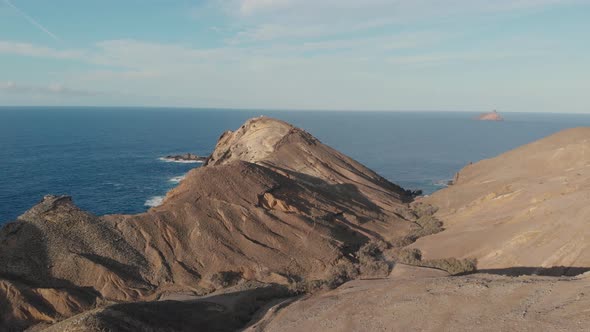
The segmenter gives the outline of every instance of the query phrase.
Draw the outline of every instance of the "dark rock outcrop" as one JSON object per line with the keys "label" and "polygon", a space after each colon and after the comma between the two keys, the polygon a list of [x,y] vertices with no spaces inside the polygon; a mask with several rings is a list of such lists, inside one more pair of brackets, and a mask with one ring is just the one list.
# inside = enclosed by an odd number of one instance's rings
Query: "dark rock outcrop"
{"label": "dark rock outcrop", "polygon": [[173,155],[169,155],[165,157],[161,158],[166,161],[177,162],[196,162],[203,163],[207,161],[207,157],[204,157],[200,156],[190,153],[185,153],[187,154]]}

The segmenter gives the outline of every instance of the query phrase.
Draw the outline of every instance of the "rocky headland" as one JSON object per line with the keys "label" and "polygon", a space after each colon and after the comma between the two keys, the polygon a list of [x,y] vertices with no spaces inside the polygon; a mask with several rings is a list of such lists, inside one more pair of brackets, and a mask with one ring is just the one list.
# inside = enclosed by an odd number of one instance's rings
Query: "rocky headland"
{"label": "rocky headland", "polygon": [[193,169],[179,185],[168,193],[162,204],[141,214],[96,216],[78,208],[70,196],[45,196],[40,203],[0,230],[0,330],[95,331],[141,330],[160,331],[308,330],[313,331],[420,330],[550,330],[554,329],[581,330],[590,323],[588,314],[590,279],[584,272],[589,270],[585,215],[588,192],[585,175],[590,159],[584,151],[590,148],[590,130],[583,128],[561,133],[490,160],[469,165],[459,173],[452,186],[429,197],[421,197],[390,182],[354,160],[325,145],[305,131],[278,120],[262,117],[249,120],[237,130],[224,133],[203,167]]}
{"label": "rocky headland", "polygon": [[263,117],[250,120],[235,132],[225,132],[204,167],[193,169],[181,183],[167,194],[163,204],[142,214],[95,216],[78,208],[70,197],[48,195],[40,203],[0,230],[0,296],[3,300],[0,309],[0,325],[16,329],[42,324],[52,324],[78,313],[120,303],[155,301],[180,294],[191,297],[203,296],[222,289],[247,282],[255,282],[292,289],[293,294],[324,285],[341,283],[357,275],[357,253],[362,246],[372,241],[387,242],[404,236],[413,228],[415,216],[407,204],[411,199],[404,189],[386,180],[357,162],[323,144],[308,133],[281,121]]}

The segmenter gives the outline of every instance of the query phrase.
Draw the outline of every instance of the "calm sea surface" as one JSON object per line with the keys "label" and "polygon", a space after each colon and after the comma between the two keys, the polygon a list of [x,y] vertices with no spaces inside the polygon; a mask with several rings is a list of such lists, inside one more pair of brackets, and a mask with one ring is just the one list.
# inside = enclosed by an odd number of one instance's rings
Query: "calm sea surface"
{"label": "calm sea surface", "polygon": [[72,195],[77,205],[96,214],[123,213],[135,213],[145,211],[177,183],[180,177],[199,164],[168,163],[157,159],[167,154],[191,152],[207,156],[213,149],[218,138],[223,131],[237,128],[249,117],[266,115],[285,120],[305,129],[325,143],[345,153],[376,171],[388,179],[407,188],[422,189],[428,194],[436,191],[461,168],[469,162],[491,157],[565,128],[590,125],[590,115],[572,115],[513,113],[505,114],[506,121],[501,123],[472,121],[474,114],[455,112],[317,112],[183,109],[125,108],[0,108],[0,223],[14,219],[49,193]]}

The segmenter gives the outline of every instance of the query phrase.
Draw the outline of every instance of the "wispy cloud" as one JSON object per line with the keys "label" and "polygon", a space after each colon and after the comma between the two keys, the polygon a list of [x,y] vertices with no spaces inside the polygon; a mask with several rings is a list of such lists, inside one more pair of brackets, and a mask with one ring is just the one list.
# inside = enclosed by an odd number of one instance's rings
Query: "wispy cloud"
{"label": "wispy cloud", "polygon": [[240,28],[231,36],[226,38],[226,42],[233,45],[248,43],[265,43],[293,41],[315,41],[320,38],[329,39],[335,38],[340,39],[352,34],[369,33],[388,27],[399,28],[414,26],[451,23],[473,20],[479,17],[488,19],[490,14],[501,14],[522,13],[554,6],[578,3],[589,0],[450,0],[443,1],[435,0],[321,0],[229,0],[220,2],[220,10],[234,16],[232,22]]}
{"label": "wispy cloud", "polygon": [[[180,42],[166,42],[161,39],[123,39],[116,35],[107,40],[89,40],[68,48],[62,42],[52,48],[39,44],[0,39],[0,54],[14,55],[31,59],[16,62],[20,67],[2,71],[0,86],[3,102],[10,98],[27,102],[30,96],[39,96],[40,100],[109,102],[190,106],[374,109],[448,108],[477,105],[482,98],[492,99],[490,91],[499,99],[512,88],[517,95],[525,86],[546,85],[538,88],[549,92],[547,98],[563,86],[569,90],[588,85],[567,83],[569,67],[579,66],[573,72],[577,73],[587,67],[580,59],[587,53],[580,43],[550,30],[529,29],[526,22],[515,22],[530,12],[532,16],[549,6],[575,2],[579,0],[323,0],[208,0],[199,7],[199,18],[206,38],[198,39],[193,35],[179,36]],[[568,52],[579,56],[578,61],[559,61]],[[26,63],[33,63],[48,70],[27,71]],[[563,76],[560,80],[544,80],[544,75]],[[582,100],[583,92],[576,92],[575,96]],[[545,71],[538,68],[554,63]],[[96,93],[105,89],[116,93]],[[520,84],[514,76],[523,78]],[[49,85],[53,80],[62,83]],[[508,29],[517,24],[519,29]]]}
{"label": "wispy cloud", "polygon": [[273,10],[277,8],[281,8],[289,6],[293,1],[291,0],[241,0],[239,6],[240,13],[247,15],[253,14],[262,11],[269,10]]}
{"label": "wispy cloud", "polygon": [[84,57],[84,52],[79,50],[62,50],[21,42],[5,40],[0,40],[0,54],[9,54],[32,57],[38,57],[62,59],[79,59]]}
{"label": "wispy cloud", "polygon": [[525,52],[521,51],[517,52],[509,52],[493,51],[487,52],[477,51],[438,53],[412,55],[406,56],[396,56],[387,58],[386,63],[397,66],[409,68],[412,66],[416,67],[437,66],[460,63],[473,62],[487,62],[501,60],[507,60],[513,58],[523,58],[532,59],[544,55],[546,52],[530,50]]}
{"label": "wispy cloud", "polygon": [[18,83],[7,81],[9,82],[0,82],[0,92],[10,93],[29,94],[53,95],[72,96],[95,96],[101,93],[91,91],[68,88],[61,84],[54,83],[45,86],[41,86],[17,84]]}
{"label": "wispy cloud", "polygon": [[249,16],[265,14],[270,12],[274,15],[283,13],[292,16],[298,16],[304,12],[308,18],[315,16],[310,14],[316,13],[315,17],[337,17],[341,18],[356,17],[394,17],[409,16],[413,18],[432,14],[445,15],[450,13],[481,12],[516,10],[542,7],[546,6],[582,2],[586,0],[497,0],[493,1],[485,0],[449,0],[445,1],[435,0],[415,0],[411,1],[403,0],[327,0],[320,1],[313,0],[233,0],[239,14]]}
{"label": "wispy cloud", "polygon": [[30,23],[34,26],[36,27],[55,40],[60,41],[62,40],[56,35],[50,31],[40,23],[16,6],[9,0],[4,0],[5,4],[12,8]]}
{"label": "wispy cloud", "polygon": [[150,79],[154,79],[163,75],[157,72],[145,70],[124,70],[120,71],[110,70],[94,70],[80,76],[80,78],[90,81],[128,80],[135,80]]}
{"label": "wispy cloud", "polygon": [[263,24],[240,31],[234,36],[226,40],[230,44],[238,44],[250,42],[270,41],[279,39],[302,38],[311,38],[324,35],[327,33],[328,27],[320,25],[306,26],[293,26],[278,24]]}

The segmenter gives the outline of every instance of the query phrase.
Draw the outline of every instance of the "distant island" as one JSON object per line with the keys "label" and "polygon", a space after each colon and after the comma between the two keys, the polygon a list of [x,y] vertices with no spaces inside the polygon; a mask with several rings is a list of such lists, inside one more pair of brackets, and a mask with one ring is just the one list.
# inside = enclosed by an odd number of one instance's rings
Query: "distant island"
{"label": "distant island", "polygon": [[174,155],[170,155],[160,158],[161,160],[169,162],[193,163],[204,163],[207,159],[208,157],[199,156],[191,153],[185,153],[187,154]]}
{"label": "distant island", "polygon": [[504,119],[495,109],[494,111],[480,114],[476,119],[476,120],[485,121],[504,121]]}

